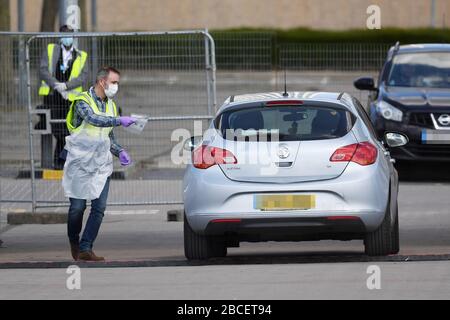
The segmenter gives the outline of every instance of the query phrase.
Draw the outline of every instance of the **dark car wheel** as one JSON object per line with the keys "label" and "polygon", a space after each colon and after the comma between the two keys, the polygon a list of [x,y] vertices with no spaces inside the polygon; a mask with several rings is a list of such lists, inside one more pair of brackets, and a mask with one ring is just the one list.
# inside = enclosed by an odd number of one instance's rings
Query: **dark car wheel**
{"label": "dark car wheel", "polygon": [[384,219],[382,223],[378,229],[366,235],[364,243],[365,245],[365,253],[370,256],[385,256],[391,254],[392,250],[392,238],[391,217],[390,202],[389,202],[386,210]]}
{"label": "dark car wheel", "polygon": [[395,221],[391,236],[392,242],[391,254],[398,254],[400,250],[400,245],[399,226],[399,219],[398,210],[398,206],[397,204],[397,209]]}
{"label": "dark car wheel", "polygon": [[189,260],[205,260],[210,258],[219,257],[225,257],[227,254],[227,248],[224,242],[219,240],[212,237],[196,234],[192,229],[187,220],[186,216],[184,216],[184,243],[185,257]]}

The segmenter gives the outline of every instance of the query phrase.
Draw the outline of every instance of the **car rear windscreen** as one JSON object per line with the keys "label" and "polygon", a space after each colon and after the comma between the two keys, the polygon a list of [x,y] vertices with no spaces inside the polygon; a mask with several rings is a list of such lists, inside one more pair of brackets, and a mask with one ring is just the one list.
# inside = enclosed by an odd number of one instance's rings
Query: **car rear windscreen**
{"label": "car rear windscreen", "polygon": [[300,106],[282,106],[260,107],[252,107],[235,110],[225,111],[215,119],[215,126],[221,133],[224,138],[229,140],[246,141],[274,140],[279,138],[279,141],[295,141],[316,140],[333,139],[342,137],[348,133],[353,126],[355,118],[351,113],[343,109],[327,107],[309,106],[304,105]]}

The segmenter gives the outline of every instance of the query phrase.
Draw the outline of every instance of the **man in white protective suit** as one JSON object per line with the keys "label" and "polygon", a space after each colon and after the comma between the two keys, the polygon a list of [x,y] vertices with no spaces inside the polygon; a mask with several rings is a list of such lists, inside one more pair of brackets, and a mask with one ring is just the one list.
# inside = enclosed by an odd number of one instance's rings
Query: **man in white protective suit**
{"label": "man in white protective suit", "polygon": [[[70,208],[68,214],[68,235],[73,259],[85,261],[105,261],[103,257],[96,256],[92,249],[101,225],[106,207],[109,189],[110,177],[113,171],[113,155],[118,157],[122,166],[127,166],[131,164],[131,159],[127,152],[116,142],[113,132],[113,128],[120,125],[126,128],[137,121],[131,117],[120,117],[113,98],[117,93],[119,88],[120,72],[112,67],[104,67],[98,71],[95,85],[85,92],[80,93],[73,102],[67,115],[66,122],[70,135],[66,139],[65,149],[67,153],[62,184],[66,195],[70,200]],[[89,218],[80,242],[80,234],[82,229],[84,210],[85,212],[87,200],[91,200],[91,209]]]}

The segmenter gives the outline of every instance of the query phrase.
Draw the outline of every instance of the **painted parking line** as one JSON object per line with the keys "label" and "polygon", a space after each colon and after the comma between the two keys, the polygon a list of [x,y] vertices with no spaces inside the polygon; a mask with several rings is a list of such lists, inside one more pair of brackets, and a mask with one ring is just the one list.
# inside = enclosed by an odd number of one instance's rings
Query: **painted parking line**
{"label": "painted parking line", "polygon": [[0,208],[0,213],[24,213],[28,211],[25,209],[19,209],[13,208],[15,209],[6,208],[2,208],[1,210]]}
{"label": "painted parking line", "polygon": [[[140,210],[107,210],[106,209],[105,214],[110,215],[153,215],[157,214],[161,211],[157,209],[150,210],[146,209],[142,209]],[[24,213],[29,212],[29,210],[23,209],[16,209],[2,208],[0,211],[2,213]],[[58,209],[50,209],[55,211]],[[57,211],[61,211],[60,209]]]}
{"label": "painted parking line", "polygon": [[159,213],[161,211],[156,209],[154,210],[148,210],[144,209],[142,210],[107,210],[105,211],[105,215],[154,215]]}

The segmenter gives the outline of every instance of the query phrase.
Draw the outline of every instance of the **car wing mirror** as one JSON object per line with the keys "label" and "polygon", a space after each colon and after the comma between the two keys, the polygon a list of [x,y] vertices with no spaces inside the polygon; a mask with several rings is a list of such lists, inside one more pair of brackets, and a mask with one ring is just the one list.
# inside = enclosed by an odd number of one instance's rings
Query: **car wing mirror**
{"label": "car wing mirror", "polygon": [[362,90],[375,91],[377,90],[374,79],[370,77],[361,77],[363,78],[359,78],[353,82],[356,89]]}

